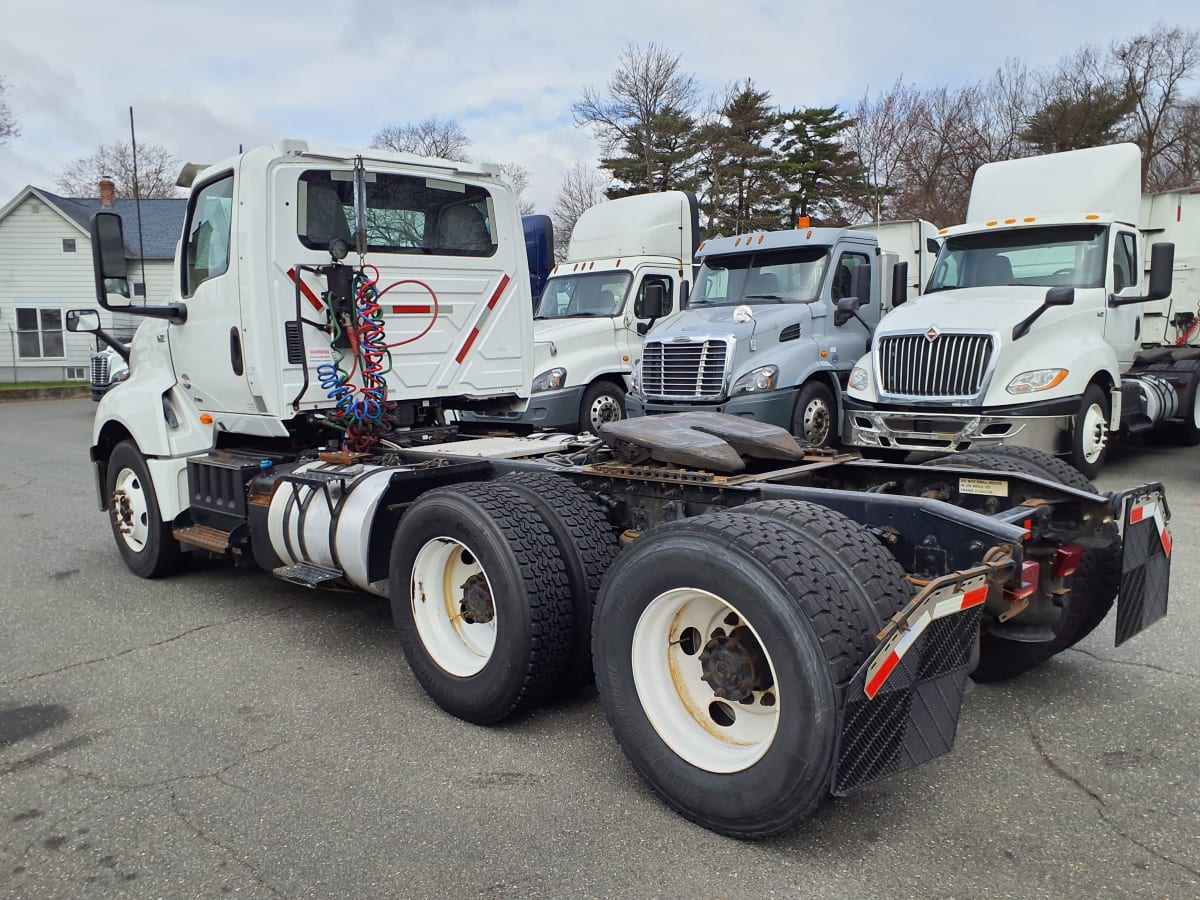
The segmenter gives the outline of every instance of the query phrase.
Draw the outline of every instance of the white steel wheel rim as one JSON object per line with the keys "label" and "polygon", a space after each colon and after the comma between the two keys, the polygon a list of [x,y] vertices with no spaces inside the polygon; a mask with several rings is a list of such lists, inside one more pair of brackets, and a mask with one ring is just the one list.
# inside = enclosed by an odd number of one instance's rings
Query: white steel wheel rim
{"label": "white steel wheel rim", "polygon": [[125,544],[136,553],[144,550],[149,537],[149,506],[145,487],[141,476],[130,468],[124,468],[119,472],[115,481],[112,502],[112,513]]}
{"label": "white steel wheel rim", "polygon": [[803,413],[802,421],[804,436],[806,440],[815,445],[822,445],[829,438],[831,413],[824,400],[815,399],[806,406]]}
{"label": "white steel wheel rim", "polygon": [[614,397],[608,394],[602,394],[593,401],[589,413],[590,421],[593,427],[597,428],[603,424],[621,420],[622,416],[620,406]]}
{"label": "white steel wheel rim", "polygon": [[478,674],[489,662],[496,647],[497,623],[493,600],[491,620],[484,622],[468,622],[462,607],[468,580],[480,575],[489,595],[493,596],[490,581],[472,550],[463,542],[447,537],[436,537],[426,542],[418,552],[413,565],[411,587],[411,604],[416,632],[429,656],[440,667],[455,677],[468,677]]}
{"label": "white steel wheel rim", "polygon": [[[758,762],[772,746],[779,727],[780,707],[777,672],[758,633],[734,606],[708,591],[680,587],[656,596],[641,613],[632,640],[632,675],[642,708],[657,734],[677,756],[693,766],[716,774],[743,771]],[[750,705],[721,699],[701,677],[700,648],[689,654],[684,635],[690,628],[699,631],[701,649],[716,629],[730,631],[729,616],[736,616],[739,624],[748,627],[765,655],[773,684],[766,691],[755,691]],[[732,724],[727,721],[729,711],[733,716]]]}
{"label": "white steel wheel rim", "polygon": [[1085,412],[1082,421],[1081,446],[1084,459],[1089,463],[1095,463],[1101,455],[1105,447],[1107,438],[1107,424],[1103,409],[1099,404],[1092,403]]}

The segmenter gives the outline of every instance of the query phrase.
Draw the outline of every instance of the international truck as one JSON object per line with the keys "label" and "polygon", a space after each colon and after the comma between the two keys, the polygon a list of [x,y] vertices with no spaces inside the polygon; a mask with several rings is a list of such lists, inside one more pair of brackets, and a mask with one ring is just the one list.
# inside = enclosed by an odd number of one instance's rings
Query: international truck
{"label": "international truck", "polygon": [[[1147,484],[1106,496],[1049,456],[992,455],[919,467],[878,463],[800,445],[783,428],[703,411],[606,423],[597,435],[468,436],[446,421],[448,413],[516,407],[527,401],[534,368],[530,290],[516,201],[498,167],[288,140],[183,173],[190,194],[170,302],[131,308],[120,217],[99,211],[91,226],[98,303],[145,317],[132,340],[130,374],[98,403],[90,454],[115,547],[131,573],[148,579],[178,573],[194,555],[264,568],[293,586],[364,591],[389,603],[402,651],[421,687],[448,713],[484,726],[594,681],[613,732],[635,769],[670,806],[706,828],[747,839],[775,834],[806,819],[824,802],[949,751],[969,679],[1015,676],[1081,639],[1117,604],[1117,638],[1125,641],[1165,614],[1170,560],[1168,511],[1162,485]],[[71,310],[69,330],[97,332],[96,310]]]}
{"label": "international truck", "polygon": [[[862,230],[811,227],[803,219],[797,229],[708,239],[698,248],[695,287],[675,309],[644,307],[642,313],[657,320],[644,343],[626,406],[631,417],[706,409],[783,427],[814,447],[834,446],[839,438],[842,388],[884,310],[908,298],[907,257],[897,270],[897,254],[883,252],[875,234]],[[926,253],[920,237],[934,229],[928,223],[913,222],[896,225],[888,235],[920,248],[916,260]]]}
{"label": "international truck", "polygon": [[545,428],[598,433],[600,425],[626,418],[626,397],[635,359],[639,358],[643,337],[653,321],[642,312],[646,290],[660,288],[668,311],[685,298],[692,276],[692,260],[699,234],[696,196],[688,192],[671,191],[626,197],[601,203],[582,212],[572,232],[566,260],[553,268],[534,313],[535,371],[529,404],[523,411],[490,415],[465,413],[463,421],[483,422],[521,429]]}
{"label": "international truck", "polygon": [[[1143,198],[1140,192],[1140,152],[1134,144],[1124,144],[987,164],[975,174],[968,210],[969,223],[940,231],[942,246],[923,294],[883,317],[871,347],[851,373],[844,398],[846,442],[876,456],[896,458],[912,450],[948,452],[985,450],[1001,444],[1019,445],[1066,456],[1079,471],[1091,478],[1102,468],[1112,436],[1168,427],[1190,444],[1200,443],[1200,357],[1192,324],[1200,297],[1194,279],[1182,280],[1172,294],[1173,267],[1190,274],[1200,256],[1200,217],[1187,192]],[[1173,238],[1188,248],[1176,262]]]}

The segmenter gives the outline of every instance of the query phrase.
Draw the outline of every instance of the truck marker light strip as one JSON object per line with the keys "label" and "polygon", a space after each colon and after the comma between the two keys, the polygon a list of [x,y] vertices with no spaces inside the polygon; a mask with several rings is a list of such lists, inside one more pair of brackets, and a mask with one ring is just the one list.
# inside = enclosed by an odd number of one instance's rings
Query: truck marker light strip
{"label": "truck marker light strip", "polygon": [[[315,309],[320,312],[324,307],[320,300],[308,285],[301,279],[299,279],[299,288],[301,292]],[[294,268],[287,270],[286,275],[293,283],[297,282],[297,275]]]}
{"label": "truck marker light strip", "polygon": [[432,307],[428,305],[391,305],[390,310],[391,314],[396,315],[418,314],[423,315],[429,315],[432,311]]}
{"label": "truck marker light strip", "polygon": [[989,589],[984,576],[978,575],[952,586],[933,593],[917,608],[921,610],[916,617],[887,639],[888,651],[876,659],[874,671],[869,673],[864,692],[869,699],[874,699],[903,657],[933,621],[984,604]]}
{"label": "truck marker light strip", "polygon": [[509,274],[504,274],[475,325],[471,330],[465,342],[455,358],[456,363],[461,365],[492,311],[510,282]]}
{"label": "truck marker light strip", "polygon": [[1172,543],[1169,532],[1164,519],[1160,505],[1156,502],[1150,502],[1134,508],[1130,512],[1129,520],[1131,524],[1137,524],[1147,518],[1153,517],[1163,546],[1165,555],[1170,556]]}

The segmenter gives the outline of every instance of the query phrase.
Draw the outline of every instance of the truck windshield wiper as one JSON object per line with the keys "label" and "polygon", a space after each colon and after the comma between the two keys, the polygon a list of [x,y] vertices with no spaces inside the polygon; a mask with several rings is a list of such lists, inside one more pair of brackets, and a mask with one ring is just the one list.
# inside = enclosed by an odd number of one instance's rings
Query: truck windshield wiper
{"label": "truck windshield wiper", "polygon": [[748,294],[750,295],[745,295],[743,299],[764,299],[778,302],[782,302],[784,298],[776,294]]}

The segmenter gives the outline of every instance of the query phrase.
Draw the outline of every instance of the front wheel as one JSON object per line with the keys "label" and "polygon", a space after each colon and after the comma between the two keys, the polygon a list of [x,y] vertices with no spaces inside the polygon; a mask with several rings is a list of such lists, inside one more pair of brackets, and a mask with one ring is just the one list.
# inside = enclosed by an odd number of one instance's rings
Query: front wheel
{"label": "front wheel", "polygon": [[593,647],[601,705],[621,747],[639,773],[664,800],[684,816],[713,831],[744,838],[766,837],[794,827],[826,800],[836,758],[838,712],[847,683],[863,660],[873,632],[859,624],[869,614],[821,547],[794,539],[791,528],[757,515],[722,512],[669,524],[642,538],[618,557],[601,590],[593,632]]}
{"label": "front wheel", "polygon": [[595,434],[599,434],[600,426],[606,423],[620,421],[626,417],[625,404],[625,391],[610,381],[597,381],[588,387],[584,394],[581,404],[580,423],[582,428]]}
{"label": "front wheel", "polygon": [[832,393],[826,385],[814,381],[804,385],[799,393],[794,411],[791,432],[798,439],[815,447],[828,447],[836,443],[838,434],[837,421],[837,408]]}
{"label": "front wheel", "polygon": [[1084,392],[1080,408],[1073,423],[1070,460],[1073,466],[1087,478],[1095,478],[1100,471],[1107,456],[1109,429],[1109,403],[1103,391],[1098,385],[1092,384]]}
{"label": "front wheel", "polygon": [[174,573],[183,566],[184,556],[181,546],[173,537],[171,523],[162,521],[156,493],[146,462],[132,439],[117,444],[108,460],[106,483],[111,527],[119,551],[128,568],[142,578],[156,578]]}

